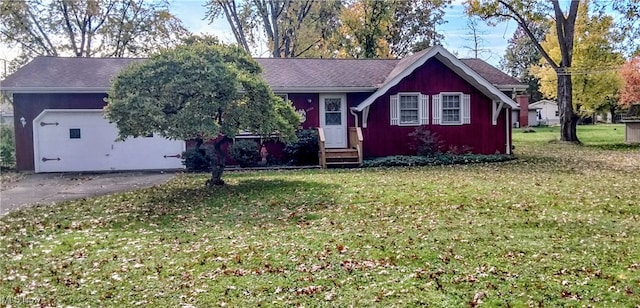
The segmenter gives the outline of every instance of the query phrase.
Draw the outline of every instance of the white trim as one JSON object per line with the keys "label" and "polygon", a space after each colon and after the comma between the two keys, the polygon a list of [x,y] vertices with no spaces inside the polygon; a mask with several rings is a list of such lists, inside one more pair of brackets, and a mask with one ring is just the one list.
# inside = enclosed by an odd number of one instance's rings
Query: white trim
{"label": "white trim", "polygon": [[[321,128],[326,128],[325,120],[325,109],[324,98],[340,98],[341,102],[341,127],[344,132],[343,141],[340,145],[334,148],[346,148],[348,145],[348,136],[347,113],[348,106],[347,99],[347,95],[344,93],[333,93],[327,94],[319,95],[319,123]],[[325,130],[325,139],[328,135],[326,129]],[[330,148],[326,143],[325,142],[325,147]]]}
{"label": "white trim", "polygon": [[512,92],[515,90],[524,90],[528,89],[528,85],[524,84],[503,85],[502,85],[496,85],[497,88],[502,91],[508,91]]}
{"label": "white trim", "polygon": [[505,108],[505,125],[506,133],[505,131],[506,145],[506,149],[505,154],[511,154],[511,150],[510,137],[511,137],[510,133],[511,125],[510,112],[508,108]]}
{"label": "white trim", "polygon": [[438,59],[445,65],[450,68],[456,68],[455,72],[462,77],[461,72],[465,75],[476,82],[480,87],[474,86],[486,95],[503,101],[512,107],[517,107],[516,103],[497,88],[441,46],[438,45],[433,47],[421,57],[399,74],[395,76],[392,80],[386,83],[370,96],[356,107],[357,111],[361,111],[366,107],[372,104],[375,100],[383,95],[418,68],[420,67],[428,60],[439,55]]}
{"label": "white trim", "polygon": [[540,106],[539,108],[542,109],[543,107],[541,105],[549,104],[558,106],[558,105],[557,101],[549,100],[541,100],[530,104],[528,104],[528,108],[531,109],[537,109],[538,106]]}
{"label": "white trim", "polygon": [[436,95],[432,95],[432,109],[431,107],[432,113],[432,124],[435,125],[440,125],[441,123],[441,98],[439,94],[434,94]]}
{"label": "white trim", "polygon": [[[396,94],[397,98],[397,126],[418,126],[422,125],[421,120],[422,109],[423,109],[421,105],[421,97],[422,93],[418,92],[399,92]],[[417,122],[407,123],[402,123],[401,118],[401,111],[402,111],[400,106],[401,104],[400,96],[413,96],[417,98],[417,108],[418,106]]]}
{"label": "white trim", "polygon": [[498,105],[497,103],[499,102],[495,101],[492,101],[492,125],[497,125],[497,120],[498,118],[504,103],[501,100]]}
{"label": "white trim", "polygon": [[289,93],[278,92],[274,92],[275,95],[284,99],[285,103],[287,101],[289,101],[288,94]]}
{"label": "white trim", "polygon": [[[465,94],[461,92],[442,92],[438,94],[440,102],[439,108],[440,116],[440,125],[454,125],[452,126],[458,125],[469,124],[464,122],[463,117],[464,113],[465,113],[464,109],[465,109],[463,100]],[[444,120],[444,112],[443,114],[444,103],[443,96],[458,96],[460,100],[459,103],[459,121],[453,122],[454,121],[446,122]]]}
{"label": "white trim", "polygon": [[[362,126],[363,128],[367,128],[367,125],[369,113],[370,107],[366,107],[363,111],[363,121]],[[357,111],[355,108],[352,110]]]}
{"label": "white trim", "polygon": [[429,123],[429,111],[428,113],[429,105],[429,96],[424,94],[420,94],[419,99],[420,118],[419,119],[420,125],[428,125]]}
{"label": "white trim", "polygon": [[461,110],[462,116],[462,124],[469,124],[471,123],[471,119],[470,113],[471,107],[470,103],[471,101],[470,94],[462,94]]}
{"label": "white trim", "polygon": [[390,95],[389,100],[389,102],[390,126],[395,126],[399,125],[399,94],[394,94],[396,95]]}

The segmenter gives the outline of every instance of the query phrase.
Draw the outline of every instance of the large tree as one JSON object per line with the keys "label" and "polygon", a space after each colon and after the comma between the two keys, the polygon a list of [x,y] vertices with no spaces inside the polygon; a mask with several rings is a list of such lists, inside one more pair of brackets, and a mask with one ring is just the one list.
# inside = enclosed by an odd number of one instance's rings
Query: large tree
{"label": "large tree", "polygon": [[[615,103],[611,104],[611,100],[617,93],[620,86],[620,79],[617,73],[617,68],[624,63],[624,56],[613,48],[622,39],[615,31],[613,17],[599,14],[589,14],[589,8],[588,3],[580,3],[575,28],[575,41],[571,74],[573,89],[572,97],[575,110],[580,115],[589,116],[598,111],[614,111]],[[536,77],[541,80],[541,91],[548,97],[557,97],[557,76],[553,70],[544,60],[539,63],[532,65],[531,70]],[[555,28],[550,28],[541,45],[556,62],[560,59],[560,52]]]}
{"label": "large tree", "polygon": [[340,0],[251,0],[245,1],[223,0],[208,0],[206,17],[211,21],[224,16],[230,26],[238,45],[248,52],[262,43],[267,43],[272,57],[298,57],[317,53],[316,46],[321,45],[335,29],[337,15],[340,9]]}
{"label": "large tree", "polygon": [[57,56],[64,55],[82,57],[102,56],[113,57],[148,55],[151,51],[177,43],[180,38],[188,33],[179,20],[169,12],[167,1],[123,0],[54,0],[50,1],[34,0],[0,2],[0,41],[11,47],[16,47],[21,51],[17,64],[21,64],[38,55]]}
{"label": "large tree", "polygon": [[168,138],[183,140],[196,140],[198,146],[208,140],[214,139],[213,149],[212,176],[208,185],[221,185],[225,183],[221,178],[227,156],[221,147],[243,129],[266,137],[276,133],[284,140],[295,138],[295,131],[301,120],[291,105],[275,95],[260,75],[261,69],[248,53],[239,47],[214,44],[206,40],[191,40],[191,44],[165,50],[146,61],[133,65],[119,73],[114,80],[108,94],[106,113],[108,119],[117,124],[120,138],[144,136],[154,132]]}
{"label": "large tree", "polygon": [[[508,41],[507,49],[503,58],[500,62],[500,68],[512,76],[529,85],[527,91],[529,93],[530,101],[533,102],[541,100],[544,97],[540,91],[540,81],[530,71],[530,66],[540,63],[542,56],[524,30],[519,26]],[[531,25],[532,34],[540,41],[544,40],[546,31],[550,27],[545,23],[537,25]]]}
{"label": "large tree", "polygon": [[[576,133],[576,125],[579,118],[574,111],[572,100],[573,85],[571,78],[573,55],[575,24],[580,0],[571,0],[565,14],[558,0],[548,1],[526,0],[467,0],[467,12],[471,15],[477,15],[490,22],[497,22],[511,20],[516,21],[529,37],[545,60],[557,75],[557,95],[559,104],[560,120],[560,140],[579,143],[578,137]],[[554,20],[560,54],[559,61],[551,57],[548,50],[543,47],[532,31],[532,25],[548,19],[551,15]]]}
{"label": "large tree", "polygon": [[331,48],[338,57],[369,58],[381,58],[400,57],[436,44],[444,37],[436,31],[436,26],[444,23],[444,7],[449,4],[450,0],[421,0],[415,1],[393,0],[386,1],[368,0],[355,0],[345,2],[340,15],[340,26],[334,36]]}
{"label": "large tree", "polygon": [[[557,76],[556,92],[559,104],[561,131],[560,129],[560,140],[579,143],[576,131],[576,125],[579,118],[573,108],[573,85],[571,76],[573,72],[574,37],[576,20],[580,2],[586,3],[590,0],[572,0],[567,3],[556,0],[547,1],[529,0],[466,0],[466,9],[468,14],[479,16],[490,23],[501,22],[511,20],[516,21],[525,32],[541,55]],[[596,12],[602,14],[611,8],[623,14],[618,23],[619,34],[634,46],[638,46],[636,34],[640,34],[640,24],[639,20],[640,0],[621,0],[619,1],[594,1],[597,7]],[[552,20],[558,43],[559,59],[554,59],[535,36],[532,30],[532,26],[546,20]]]}

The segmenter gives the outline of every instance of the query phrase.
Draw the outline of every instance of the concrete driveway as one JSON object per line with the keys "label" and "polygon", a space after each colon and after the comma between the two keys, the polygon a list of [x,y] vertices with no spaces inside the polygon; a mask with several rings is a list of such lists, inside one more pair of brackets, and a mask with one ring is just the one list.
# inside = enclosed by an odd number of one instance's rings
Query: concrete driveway
{"label": "concrete driveway", "polygon": [[176,175],[171,172],[158,172],[139,172],[92,174],[65,173],[43,174],[27,174],[17,182],[7,184],[0,193],[0,216],[17,209],[34,204],[49,204],[57,202],[120,192],[129,191],[145,188],[164,183]]}

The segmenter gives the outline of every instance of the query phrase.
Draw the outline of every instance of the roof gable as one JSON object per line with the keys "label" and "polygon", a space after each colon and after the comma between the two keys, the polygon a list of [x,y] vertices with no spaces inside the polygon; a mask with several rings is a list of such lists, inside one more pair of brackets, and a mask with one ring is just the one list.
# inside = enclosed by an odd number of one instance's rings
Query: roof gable
{"label": "roof gable", "polygon": [[559,104],[555,101],[551,100],[541,100],[534,103],[529,104],[529,108],[534,108],[538,107],[542,108],[542,105],[548,105],[546,104],[558,106],[557,105]]}
{"label": "roof gable", "polygon": [[371,96],[355,107],[355,110],[362,111],[373,103],[378,98],[383,95],[393,87],[399,83],[417,69],[426,63],[426,61],[432,58],[436,58],[442,63],[493,100],[501,101],[513,108],[519,106],[514,101],[488,81],[441,46],[435,46],[417,53],[406,58],[394,69],[386,79],[384,84],[374,93]]}

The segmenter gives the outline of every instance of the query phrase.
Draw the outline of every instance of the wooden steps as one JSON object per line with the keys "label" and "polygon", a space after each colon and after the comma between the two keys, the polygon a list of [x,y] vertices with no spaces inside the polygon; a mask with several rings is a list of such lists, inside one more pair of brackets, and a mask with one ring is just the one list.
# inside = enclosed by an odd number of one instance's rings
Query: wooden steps
{"label": "wooden steps", "polygon": [[318,141],[319,151],[318,153],[320,166],[323,168],[327,168],[328,166],[339,167],[352,167],[359,166],[363,160],[363,135],[360,127],[350,127],[348,130],[348,148],[326,148],[325,146],[326,140],[323,128],[319,127],[317,128],[318,134]]}
{"label": "wooden steps", "polygon": [[357,149],[325,149],[325,158],[326,162],[325,162],[327,166],[349,166],[358,165],[362,162],[359,161],[359,154]]}

